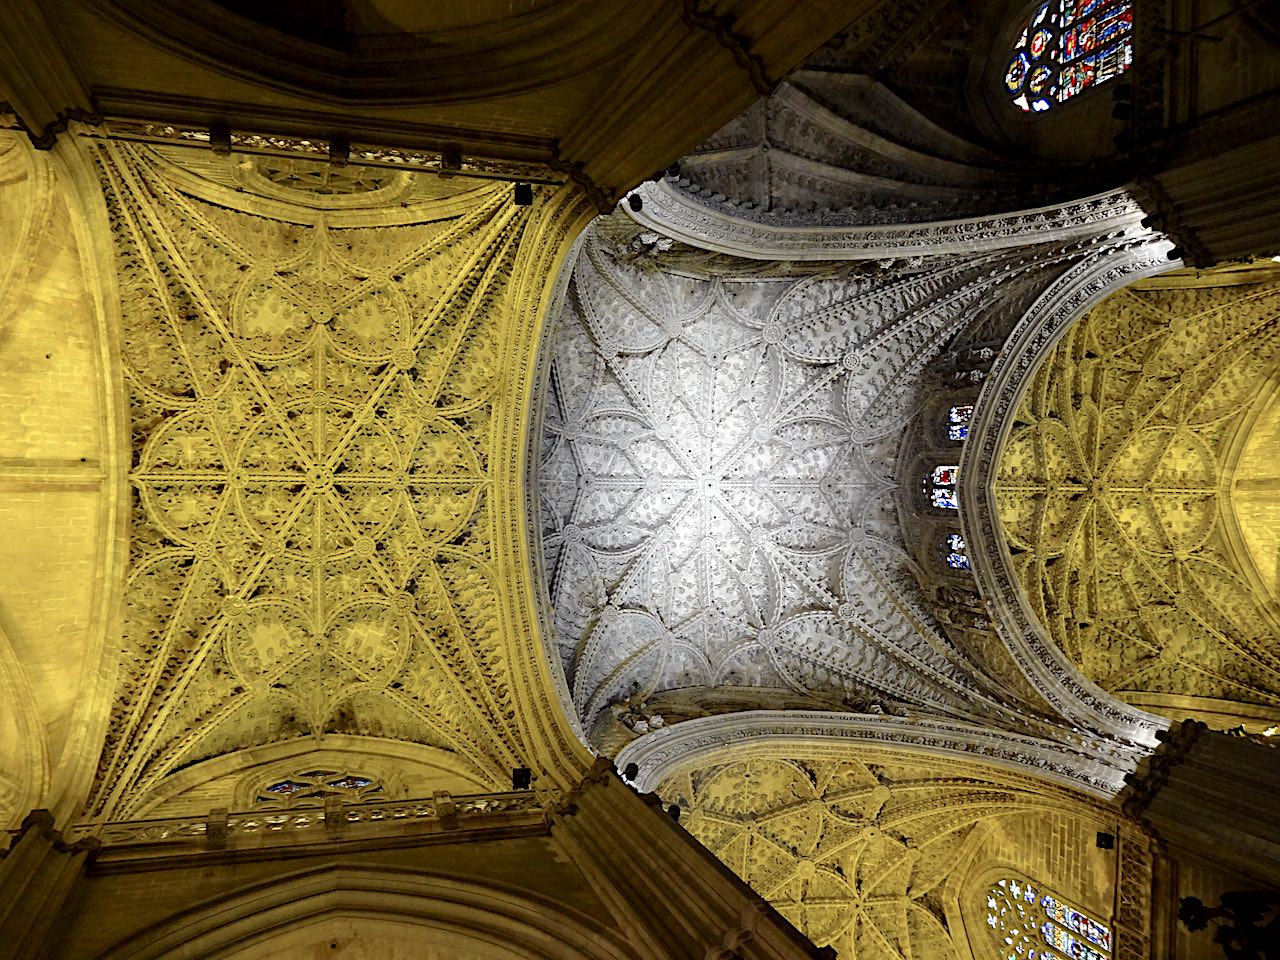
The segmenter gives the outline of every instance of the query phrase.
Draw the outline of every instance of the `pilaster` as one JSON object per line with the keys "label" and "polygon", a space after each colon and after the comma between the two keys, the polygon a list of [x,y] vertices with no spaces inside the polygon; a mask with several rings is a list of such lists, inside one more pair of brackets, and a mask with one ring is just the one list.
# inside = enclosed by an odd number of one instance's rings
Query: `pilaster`
{"label": "pilaster", "polygon": [[5,944],[6,955],[15,960],[24,960],[41,956],[64,903],[84,871],[87,859],[100,845],[95,838],[86,838],[68,845],[54,826],[53,816],[46,810],[35,810],[24,819],[20,832],[7,851],[0,853],[0,943]]}
{"label": "pilaster", "polygon": [[609,761],[602,759],[578,788],[552,815],[552,834],[585,874],[598,880],[599,891],[622,921],[639,957],[687,960],[782,960],[788,958],[834,958],[833,950],[815,947],[779,913],[738,878],[664,812],[656,795],[635,793],[612,773]]}
{"label": "pilaster", "polygon": [[1234,873],[1239,872],[1271,885],[1280,880],[1280,826],[1274,818],[1275,797],[1280,794],[1280,750],[1255,738],[1211,731],[1200,721],[1188,720],[1161,736],[1162,746],[1127,778],[1128,786],[1120,798],[1125,814],[1141,820],[1168,845],[1170,853],[1180,859],[1187,858]]}

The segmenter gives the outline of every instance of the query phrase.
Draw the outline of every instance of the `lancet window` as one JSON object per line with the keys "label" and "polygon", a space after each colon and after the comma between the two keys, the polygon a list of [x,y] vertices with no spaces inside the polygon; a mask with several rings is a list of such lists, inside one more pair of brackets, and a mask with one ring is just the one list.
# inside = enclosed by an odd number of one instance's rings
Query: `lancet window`
{"label": "lancet window", "polygon": [[985,921],[996,943],[997,955],[1002,960],[1112,960],[1112,933],[1110,927],[1031,883],[1012,878],[1005,878],[997,881],[987,892]]}
{"label": "lancet window", "polygon": [[1016,42],[1004,76],[1005,87],[1014,105],[1027,112],[1043,112],[1126,72],[1132,65],[1133,6],[1131,0],[1049,0],[1036,8]]}
{"label": "lancet window", "polygon": [[958,510],[958,501],[956,488],[958,465],[941,465],[934,468],[926,482],[926,494],[930,503],[939,509]]}
{"label": "lancet window", "polygon": [[949,408],[947,427],[948,439],[952,441],[965,441],[968,437],[969,425],[973,412],[973,405],[954,405]]}

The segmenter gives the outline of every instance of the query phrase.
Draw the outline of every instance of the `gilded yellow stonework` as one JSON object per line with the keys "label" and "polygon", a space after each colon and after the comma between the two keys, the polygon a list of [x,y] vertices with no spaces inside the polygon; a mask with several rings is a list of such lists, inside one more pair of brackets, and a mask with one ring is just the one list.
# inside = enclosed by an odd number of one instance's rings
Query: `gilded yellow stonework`
{"label": "gilded yellow stonework", "polygon": [[1275,603],[1275,402],[1280,284],[1264,269],[1261,282],[1187,286],[1169,281],[1115,294],[1074,325],[1033,375],[1002,456],[995,487],[1001,520],[1027,598],[1059,647],[1090,679],[1129,702],[1176,716],[1200,716],[1216,724],[1267,727],[1280,717],[1280,645]]}

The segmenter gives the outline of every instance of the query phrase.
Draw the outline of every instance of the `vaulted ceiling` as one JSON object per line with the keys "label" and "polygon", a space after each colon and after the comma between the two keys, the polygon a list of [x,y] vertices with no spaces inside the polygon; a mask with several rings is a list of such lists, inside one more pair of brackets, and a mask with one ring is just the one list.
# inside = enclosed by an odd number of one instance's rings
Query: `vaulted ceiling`
{"label": "vaulted ceiling", "polygon": [[[518,248],[530,254],[544,225],[530,207],[511,204],[510,185],[341,176],[305,165],[287,175],[251,159],[110,144],[90,151],[106,200],[121,312],[119,346],[131,428],[129,547],[120,666],[108,737],[95,780],[93,810],[121,814],[177,769],[237,750],[326,733],[410,741],[451,756],[468,778],[500,788],[531,751],[513,702],[515,679],[506,605],[520,600],[508,553],[519,548],[502,526],[516,477],[505,452],[512,411],[523,409],[520,365],[536,313],[536,291],[516,307],[511,290],[528,279],[515,262]],[[538,207],[552,217],[558,206],[548,191]],[[553,229],[544,233],[551,250],[565,236]]]}
{"label": "vaulted ceiling", "polygon": [[1151,281],[1107,299],[1074,326],[1033,375],[1000,463],[995,486],[1000,515],[1023,587],[1054,640],[1089,678],[1127,701],[1167,714],[1198,716],[1218,724],[1272,725],[1280,718],[1280,623],[1275,574],[1277,484],[1274,439],[1280,351],[1280,283],[1274,270],[1257,268]]}
{"label": "vaulted ceiling", "polygon": [[[0,320],[15,322],[23,365],[61,337],[73,358],[58,381],[77,397],[31,434],[54,442],[4,449],[4,492],[41,578],[38,597],[6,583],[0,683],[21,707],[3,718],[1,801],[19,815],[54,778],[64,742],[92,758],[89,812],[99,817],[135,816],[182,788],[214,782],[239,796],[229,757],[272,770],[331,737],[326,750],[416,746],[470,787],[506,785],[511,767],[585,758],[571,730],[608,752],[661,723],[755,707],[804,707],[945,730],[964,728],[975,751],[1111,791],[1139,748],[1056,712],[971,585],[981,635],[971,648],[955,643],[924,591],[916,522],[920,452],[908,446],[922,413],[937,400],[939,360],[958,338],[1000,343],[1043,292],[1063,277],[1140,246],[1157,264],[1165,253],[1121,189],[1081,199],[1087,176],[999,157],[970,115],[948,124],[980,25],[954,4],[882,4],[778,88],[641,189],[644,209],[599,220],[565,262],[592,198],[597,204],[652,172],[792,66],[841,18],[865,11],[826,4],[805,27],[775,4],[720,4],[738,19],[700,19],[659,5],[584,39],[606,16],[579,3],[526,5],[511,36],[558,16],[576,31],[582,57],[562,76],[549,46],[517,48],[493,75],[410,75],[361,56],[379,18],[342,24],[357,60],[372,71],[354,79],[322,63],[326,100],[306,114],[308,38],[279,20],[270,58],[236,49],[226,62],[182,39],[226,38],[238,5],[56,0],[55,32],[34,15],[1,68],[15,109],[42,143],[93,107],[110,117],[63,140],[57,163],[0,153],[0,215],[36,253],[6,259]],[[1273,285],[1227,291],[1145,290],[1098,309],[1036,373],[1003,458],[996,489],[1022,585],[1056,644],[1104,688],[1136,703],[1204,712],[1247,703],[1259,717],[1278,702],[1272,528]],[[509,182],[417,175],[402,167],[566,181],[537,187],[533,207],[514,205]],[[478,23],[497,8],[456,11],[462,62],[498,42]],[[86,497],[33,511],[22,483],[83,484]],[[697,95],[679,110],[655,87],[652,50]],[[425,42],[398,4],[352,7],[386,16],[410,48]],[[249,121],[309,134],[341,118],[332,143],[259,135]],[[819,782],[871,785],[871,769],[806,769]],[[54,635],[76,659],[76,681],[39,645]],[[209,123],[202,96],[219,100],[234,130],[182,127]],[[187,138],[206,149],[108,142],[114,137]],[[350,163],[381,136],[416,147]],[[46,552],[34,514],[70,532]],[[52,298],[27,313],[23,270]],[[43,368],[23,368],[22,390],[50,390]],[[694,779],[684,789],[690,805],[714,806]],[[170,118],[177,126],[121,120],[121,115]],[[537,578],[545,576],[551,607],[540,611]],[[725,23],[761,37],[757,51]],[[567,679],[565,724],[555,684]]]}
{"label": "vaulted ceiling", "polygon": [[1069,243],[987,253],[849,264],[796,265],[712,258],[644,229],[620,214],[595,222],[586,235],[546,348],[549,369],[535,484],[552,617],[549,646],[565,671],[569,702],[591,742],[610,752],[629,739],[680,718],[772,706],[939,717],[1058,737],[1060,723],[997,640],[960,647],[940,625],[922,585],[934,575],[917,564],[918,539],[933,531],[913,518],[930,512],[918,492],[920,435],[909,428],[940,389],[932,369],[954,338],[1019,311],[1080,249]]}
{"label": "vaulted ceiling", "polygon": [[682,806],[681,823],[819,945],[832,944],[843,959],[876,960],[909,957],[949,958],[983,954],[983,942],[995,936],[985,922],[985,894],[997,862],[1006,874],[1055,880],[1084,909],[1109,918],[1117,881],[1112,855],[1089,848],[1096,829],[1113,828],[1109,812],[1031,779],[970,763],[924,758],[895,750],[871,748],[849,752],[756,747],[732,759],[692,759],[674,769],[658,787],[663,797]]}

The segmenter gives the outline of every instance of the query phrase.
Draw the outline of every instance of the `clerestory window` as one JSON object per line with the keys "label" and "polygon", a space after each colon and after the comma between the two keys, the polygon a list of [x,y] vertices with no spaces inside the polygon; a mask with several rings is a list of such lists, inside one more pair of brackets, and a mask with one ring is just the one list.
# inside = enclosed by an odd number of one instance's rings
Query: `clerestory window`
{"label": "clerestory window", "polygon": [[958,465],[941,465],[934,468],[926,482],[926,494],[931,504],[936,508],[950,510],[958,510],[958,501],[956,488]]}
{"label": "clerestory window", "polygon": [[969,425],[973,412],[973,405],[954,405],[949,408],[947,427],[948,439],[952,441],[964,441],[968,438]]}
{"label": "clerestory window", "polygon": [[985,921],[996,944],[996,955],[1002,960],[1112,960],[1112,933],[1110,927],[1024,879],[1005,878],[997,881],[987,892]]}
{"label": "clerestory window", "polygon": [[1033,11],[1026,26],[1016,41],[1004,77],[1006,90],[1014,105],[1026,112],[1043,112],[1126,72],[1132,65],[1133,8],[1131,0],[1048,0]]}
{"label": "clerestory window", "polygon": [[946,564],[949,568],[957,570],[971,570],[971,563],[967,551],[967,545],[962,535],[955,533],[948,533],[945,538],[943,551]]}

